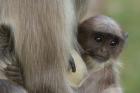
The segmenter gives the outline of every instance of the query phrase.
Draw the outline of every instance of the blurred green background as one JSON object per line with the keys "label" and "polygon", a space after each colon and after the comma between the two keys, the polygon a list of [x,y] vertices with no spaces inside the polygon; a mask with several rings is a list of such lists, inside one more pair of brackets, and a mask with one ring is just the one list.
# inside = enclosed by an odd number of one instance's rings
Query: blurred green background
{"label": "blurred green background", "polygon": [[124,88],[124,92],[127,93],[140,93],[140,0],[106,0],[107,3],[105,5],[104,11],[106,15],[113,17],[114,19],[120,23],[124,31],[127,31],[129,35],[128,39],[128,43],[127,46],[126,46],[122,56],[123,63],[122,74],[121,72],[122,83]]}

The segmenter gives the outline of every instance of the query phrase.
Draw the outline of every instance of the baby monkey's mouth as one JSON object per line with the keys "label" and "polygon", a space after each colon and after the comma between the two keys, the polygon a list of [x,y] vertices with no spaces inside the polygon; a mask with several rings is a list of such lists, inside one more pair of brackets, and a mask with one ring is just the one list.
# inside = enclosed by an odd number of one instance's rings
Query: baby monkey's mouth
{"label": "baby monkey's mouth", "polygon": [[85,52],[86,55],[90,55],[94,60],[98,60],[96,61],[102,63],[104,62],[107,62],[109,59],[109,55],[105,55],[101,54],[102,55],[95,53],[97,52],[91,52],[91,50]]}
{"label": "baby monkey's mouth", "polygon": [[109,61],[109,57],[102,56],[98,55],[92,55],[93,59],[94,59],[101,63],[106,62],[107,62],[108,59]]}

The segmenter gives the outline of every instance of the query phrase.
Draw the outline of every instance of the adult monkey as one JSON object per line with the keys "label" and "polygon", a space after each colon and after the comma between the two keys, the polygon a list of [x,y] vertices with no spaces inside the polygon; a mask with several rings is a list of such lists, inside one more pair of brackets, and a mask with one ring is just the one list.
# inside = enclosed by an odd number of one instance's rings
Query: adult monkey
{"label": "adult monkey", "polygon": [[[69,58],[70,51],[73,47],[74,40],[72,39],[74,35],[73,35],[75,28],[77,24],[81,19],[79,15],[84,14],[88,5],[89,0],[41,0],[43,1],[37,0],[0,0],[0,23],[2,28],[1,33],[1,45],[2,43],[1,50],[1,60],[4,64],[8,60],[9,63],[14,61],[12,60],[18,61],[23,69],[24,84],[26,89],[30,93],[72,93],[71,88],[67,85],[67,81],[65,79],[65,64],[66,66]],[[0,92],[5,93],[24,93],[26,92],[19,89],[14,83],[9,81],[1,80],[0,83]],[[14,45],[11,49],[11,42]],[[76,5],[76,10],[75,8]]]}

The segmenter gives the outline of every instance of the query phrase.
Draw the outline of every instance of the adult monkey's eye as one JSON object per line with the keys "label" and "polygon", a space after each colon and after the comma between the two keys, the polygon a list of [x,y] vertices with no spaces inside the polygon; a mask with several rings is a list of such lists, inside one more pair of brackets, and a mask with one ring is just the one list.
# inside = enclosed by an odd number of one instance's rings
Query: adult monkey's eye
{"label": "adult monkey's eye", "polygon": [[113,39],[112,41],[111,39],[110,46],[114,47],[118,45],[119,44],[119,40],[117,39]]}
{"label": "adult monkey's eye", "polygon": [[95,36],[95,38],[94,38],[96,42],[100,43],[101,42],[103,41],[103,35],[100,33],[96,33]]}

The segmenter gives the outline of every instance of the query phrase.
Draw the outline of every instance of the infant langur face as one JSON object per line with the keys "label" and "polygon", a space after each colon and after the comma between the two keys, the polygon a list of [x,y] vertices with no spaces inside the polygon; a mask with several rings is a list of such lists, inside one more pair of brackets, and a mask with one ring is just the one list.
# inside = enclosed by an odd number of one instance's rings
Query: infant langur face
{"label": "infant langur face", "polygon": [[85,41],[85,46],[83,48],[85,49],[85,53],[86,53],[96,60],[98,60],[100,62],[105,62],[111,58],[113,58],[113,59],[118,57],[121,52],[122,48],[123,48],[124,40],[119,37],[109,33],[105,33],[96,31],[94,31],[90,34],[89,35],[86,42]]}
{"label": "infant langur face", "polygon": [[81,46],[84,50],[85,55],[91,56],[91,57],[99,62],[105,62],[112,58],[112,59],[116,59],[118,57],[122,50],[125,42],[125,36],[124,32],[122,32],[118,25],[113,21],[112,23],[112,19],[109,18],[104,16],[102,18],[102,15],[100,19],[98,16],[99,20],[96,20],[96,17],[91,18],[84,22],[79,26],[78,37],[78,41]]}

